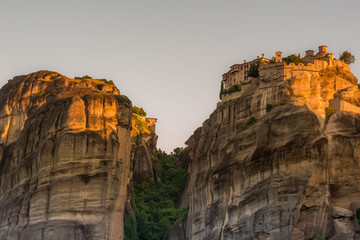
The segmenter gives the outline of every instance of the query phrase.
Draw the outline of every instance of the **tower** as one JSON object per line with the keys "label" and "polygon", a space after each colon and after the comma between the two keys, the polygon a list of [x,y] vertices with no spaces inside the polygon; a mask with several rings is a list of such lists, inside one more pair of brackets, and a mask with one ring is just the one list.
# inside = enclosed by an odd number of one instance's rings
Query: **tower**
{"label": "tower", "polygon": [[324,45],[323,46],[319,46],[319,53],[323,54],[327,54],[327,49],[328,47]]}
{"label": "tower", "polygon": [[282,62],[282,52],[281,51],[277,51],[276,54],[276,60],[277,64],[278,62]]}

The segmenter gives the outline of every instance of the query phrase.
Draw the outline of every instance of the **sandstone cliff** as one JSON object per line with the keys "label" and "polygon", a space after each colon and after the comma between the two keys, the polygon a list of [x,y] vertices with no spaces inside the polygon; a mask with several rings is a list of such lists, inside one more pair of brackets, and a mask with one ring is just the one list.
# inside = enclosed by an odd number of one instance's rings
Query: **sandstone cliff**
{"label": "sandstone cliff", "polygon": [[155,132],[155,127],[156,119],[149,119],[133,112],[132,123],[133,128],[131,133],[132,137],[132,152],[131,157],[133,165],[132,171],[133,173],[133,181],[140,183],[152,179],[156,179],[155,173],[158,165],[158,161],[154,155],[157,150],[157,136]]}
{"label": "sandstone cliff", "polygon": [[42,71],[28,75],[16,77],[8,82],[0,91],[0,239],[123,239],[123,219],[127,188],[131,175],[130,171],[131,135],[130,137],[132,108],[130,100],[120,94],[112,83],[105,80],[87,79],[71,79],[54,72]]}
{"label": "sandstone cliff", "polygon": [[216,109],[187,142],[188,146],[181,154],[183,166],[187,167],[190,176],[180,203],[184,207],[189,207],[189,214],[185,223],[178,223],[171,233],[184,232],[184,235],[172,234],[170,239],[312,239],[316,237],[329,238],[335,235],[343,239],[352,239],[354,234],[354,211],[360,200],[360,115],[350,111],[337,111],[332,115],[325,116],[326,109],[334,96],[349,104],[356,110],[360,101],[356,78],[352,75],[348,66],[338,63],[338,67],[330,67],[320,72],[305,72],[287,80],[273,80],[254,78],[230,101],[219,103]]}

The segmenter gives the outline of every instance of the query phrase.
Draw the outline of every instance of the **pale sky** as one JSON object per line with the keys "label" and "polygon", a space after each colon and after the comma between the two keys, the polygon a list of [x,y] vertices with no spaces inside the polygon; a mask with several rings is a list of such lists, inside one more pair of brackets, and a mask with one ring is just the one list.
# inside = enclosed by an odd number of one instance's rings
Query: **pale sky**
{"label": "pale sky", "polygon": [[286,56],[292,53],[301,53],[302,57],[306,49],[316,50],[319,45],[327,45],[329,52],[334,52],[336,59],[341,51],[348,50],[358,59],[351,67],[355,76],[360,78],[360,0],[344,0],[258,1],[164,0],[125,1],[61,0],[32,1],[0,0],[0,85],[2,86],[11,78],[44,69],[58,72],[69,77],[89,75],[95,78],[105,78],[113,80],[121,93],[129,97],[134,105],[143,107],[150,117],[157,117],[158,147],[169,152],[178,146],[182,146],[196,128],[201,126],[215,108],[218,101],[221,77],[234,63],[242,63],[244,59],[252,60],[263,53],[270,59],[278,49]]}

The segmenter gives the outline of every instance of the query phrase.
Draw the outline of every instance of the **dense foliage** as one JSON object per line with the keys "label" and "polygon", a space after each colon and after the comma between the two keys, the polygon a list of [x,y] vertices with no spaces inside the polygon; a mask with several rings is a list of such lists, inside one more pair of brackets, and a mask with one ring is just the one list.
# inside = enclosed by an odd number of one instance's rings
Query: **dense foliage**
{"label": "dense foliage", "polygon": [[305,63],[304,59],[300,57],[300,54],[296,55],[297,54],[293,54],[289,55],[289,56],[285,58],[285,62],[288,64],[293,63],[296,65],[298,65],[300,63]]}
{"label": "dense foliage", "polygon": [[269,112],[275,107],[271,104],[267,104],[266,108],[266,112]]}
{"label": "dense foliage", "polygon": [[237,84],[233,85],[231,88],[227,89],[223,89],[221,92],[221,95],[229,94],[235,92],[241,91],[241,84]]}
{"label": "dense foliage", "polygon": [[141,116],[145,116],[144,117],[147,115],[143,108],[142,107],[140,108],[136,106],[134,106],[132,110],[132,112]]}
{"label": "dense foliage", "polygon": [[329,117],[335,113],[335,109],[329,106],[330,107],[326,107],[325,110],[326,119],[327,118],[331,118]]}
{"label": "dense foliage", "polygon": [[340,55],[339,59],[343,62],[347,64],[351,64],[355,62],[355,58],[350,52],[346,51],[345,51]]}
{"label": "dense foliage", "polygon": [[164,152],[160,151],[156,152],[156,156],[159,161],[159,167],[157,175],[161,181],[157,182],[152,179],[148,182],[144,182],[140,184],[134,183],[134,201],[131,203],[134,210],[134,216],[125,221],[124,225],[125,229],[125,240],[167,240],[169,231],[175,222],[186,217],[187,213],[187,209],[177,209],[175,205],[175,201],[179,193],[187,178],[187,172],[180,167],[175,165],[175,161],[181,149],[176,149],[175,154],[173,155],[168,155]]}
{"label": "dense foliage", "polygon": [[[76,80],[92,80],[90,79],[94,80],[101,81],[107,84],[114,85],[114,82],[112,80],[108,80],[104,78],[102,79],[94,79],[90,76],[89,75],[85,75],[81,77],[80,77],[77,76],[73,78]],[[100,84],[99,82],[98,84]]]}
{"label": "dense foliage", "polygon": [[251,77],[259,77],[259,68],[261,64],[261,61],[257,61],[257,62],[251,65],[248,72],[248,76]]}
{"label": "dense foliage", "polygon": [[[360,225],[360,209],[359,207],[356,211],[356,218],[359,225]],[[354,238],[355,240],[355,235],[358,234],[360,234],[360,231],[358,230],[356,231],[355,232]]]}

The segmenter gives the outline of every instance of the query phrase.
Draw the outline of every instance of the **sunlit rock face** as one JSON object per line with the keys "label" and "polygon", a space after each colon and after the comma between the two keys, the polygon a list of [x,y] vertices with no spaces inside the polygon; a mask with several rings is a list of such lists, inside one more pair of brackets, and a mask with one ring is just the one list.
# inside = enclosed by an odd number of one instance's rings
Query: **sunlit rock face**
{"label": "sunlit rock face", "polygon": [[130,180],[131,122],[131,102],[117,90],[115,86],[104,81],[92,80],[74,80],[54,72],[42,71],[30,75],[16,77],[0,90],[0,239],[123,239],[123,218],[127,187]]}
{"label": "sunlit rock face", "polygon": [[[219,103],[216,109],[187,142],[188,146],[181,155],[183,166],[187,167],[190,177],[180,202],[183,207],[189,207],[188,217],[184,225],[178,223],[174,232],[184,232],[186,239],[198,240],[203,239],[312,239],[316,237],[329,238],[335,235],[344,239],[352,239],[355,231],[354,207],[360,199],[360,115],[353,112],[337,111],[327,120],[325,116],[325,109],[336,94],[350,93],[340,99],[357,107],[359,100],[359,90],[356,85],[356,80],[348,70],[332,68],[332,72],[308,73],[300,74],[296,77],[285,80],[269,80],[255,78],[229,101]],[[266,111],[268,104],[274,105],[271,111]],[[184,237],[171,236],[171,239],[183,239]]]}

